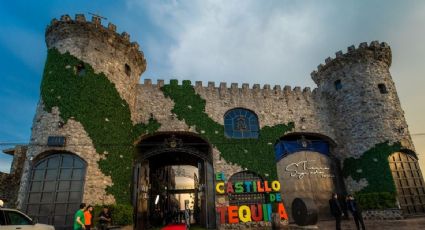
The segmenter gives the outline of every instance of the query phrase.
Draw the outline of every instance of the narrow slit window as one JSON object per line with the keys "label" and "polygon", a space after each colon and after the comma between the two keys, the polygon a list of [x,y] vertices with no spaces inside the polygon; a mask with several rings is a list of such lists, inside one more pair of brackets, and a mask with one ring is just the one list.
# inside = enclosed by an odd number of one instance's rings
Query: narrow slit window
{"label": "narrow slit window", "polygon": [[341,89],[342,87],[342,85],[341,80],[336,80],[334,83],[335,88],[337,91]]}
{"label": "narrow slit window", "polygon": [[378,84],[378,87],[381,94],[387,94],[388,92],[387,88],[385,84]]}
{"label": "narrow slit window", "polygon": [[127,76],[131,76],[131,69],[129,65],[127,64],[125,64],[125,72]]}
{"label": "narrow slit window", "polygon": [[85,67],[83,62],[81,62],[77,64],[76,67],[76,74],[79,76],[84,76],[86,72]]}

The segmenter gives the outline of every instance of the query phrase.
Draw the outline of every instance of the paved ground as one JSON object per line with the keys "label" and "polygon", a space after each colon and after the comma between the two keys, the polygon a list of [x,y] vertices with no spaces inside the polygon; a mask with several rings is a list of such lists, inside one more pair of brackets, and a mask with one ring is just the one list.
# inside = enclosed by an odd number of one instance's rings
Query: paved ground
{"label": "paved ground", "polygon": [[[365,221],[366,229],[369,230],[425,230],[425,216],[422,217],[410,218],[402,220],[398,220],[376,221]],[[331,230],[335,229],[335,221],[322,221],[318,223],[318,228],[311,228],[314,229],[327,230]],[[342,220],[342,230],[356,230],[355,222],[351,219],[352,220]],[[132,226],[127,226],[120,229],[122,230],[132,230]],[[300,228],[295,228],[291,226],[287,229],[302,229]],[[201,229],[200,227],[195,229]],[[189,229],[192,230],[193,228]]]}
{"label": "paved ground", "polygon": [[[417,217],[415,218],[410,218],[402,220],[398,220],[376,221],[365,221],[366,229],[381,230],[424,230],[425,228],[425,217]],[[319,229],[324,230],[330,230],[335,229],[335,221],[323,221],[318,224]],[[349,220],[342,220],[342,230],[356,230],[356,226],[353,219]]]}

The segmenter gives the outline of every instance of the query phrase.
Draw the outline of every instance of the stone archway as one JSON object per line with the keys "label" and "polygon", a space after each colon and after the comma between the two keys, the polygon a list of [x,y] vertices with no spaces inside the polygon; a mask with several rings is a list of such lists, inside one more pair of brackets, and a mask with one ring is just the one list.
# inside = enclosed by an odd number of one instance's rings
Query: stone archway
{"label": "stone archway", "polygon": [[[199,210],[193,210],[199,218],[199,223],[202,227],[211,228],[215,228],[215,205],[214,182],[214,175],[212,162],[211,147],[208,142],[195,134],[186,132],[164,132],[145,137],[138,143],[138,155],[135,160],[134,169],[134,177],[133,200],[135,211],[135,229],[145,229],[155,224],[154,212],[158,212],[158,206],[160,206],[159,213],[163,214],[171,211],[166,209],[170,208],[172,194],[187,193],[191,193],[200,198],[195,202],[199,202],[200,206]],[[170,166],[176,165],[188,165],[197,167],[199,178],[198,187],[194,189],[189,189],[184,191],[172,188],[172,184],[157,186],[158,181],[154,174],[159,169],[165,169],[166,175],[171,170]],[[157,204],[159,197],[166,199],[162,205]],[[163,190],[158,188],[162,186]]]}
{"label": "stone archway", "polygon": [[425,185],[423,177],[419,167],[419,163],[417,159],[409,154],[402,152],[395,152],[388,157],[389,162],[392,175],[396,187],[397,193],[397,199],[401,208],[406,215],[422,214],[425,213]]}
{"label": "stone archway", "polygon": [[64,152],[51,152],[38,159],[32,167],[31,171],[27,197],[24,203],[24,209],[28,215],[37,218],[40,223],[44,223],[54,225],[56,229],[67,229],[72,227],[75,210],[78,210],[83,197],[83,191],[85,179],[85,175],[87,166],[86,162],[75,154]]}
{"label": "stone archway", "polygon": [[[295,198],[311,198],[315,203],[318,209],[319,219],[328,219],[330,216],[328,201],[333,192],[341,193],[345,193],[345,191],[341,176],[338,161],[331,153],[333,143],[323,137],[309,134],[291,134],[282,138],[278,144],[281,144],[283,149],[278,151],[284,151],[277,163],[277,168],[279,180],[282,186],[281,190],[284,202],[288,208]],[[291,208],[286,209],[292,219]]]}

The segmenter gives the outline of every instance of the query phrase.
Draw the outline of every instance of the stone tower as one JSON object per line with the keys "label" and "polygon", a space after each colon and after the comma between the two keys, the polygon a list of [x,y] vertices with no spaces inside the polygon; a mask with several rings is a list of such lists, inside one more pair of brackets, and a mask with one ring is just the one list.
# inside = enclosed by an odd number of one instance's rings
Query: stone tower
{"label": "stone tower", "polygon": [[132,112],[133,119],[136,100],[136,87],[139,82],[140,76],[146,69],[146,61],[144,57],[143,52],[139,50],[139,46],[137,42],[130,42],[130,35],[125,32],[118,34],[115,25],[110,22],[106,28],[101,25],[101,18],[97,16],[93,16],[91,22],[87,21],[83,14],[77,14],[74,21],[67,15],[63,15],[59,20],[53,19],[50,25],[46,30],[46,43],[48,49],[55,48],[62,53],[68,52],[79,59],[91,65],[97,73],[103,72],[110,81],[114,83],[117,90],[122,98],[127,101]]}
{"label": "stone tower", "polygon": [[338,143],[345,143],[337,149],[341,158],[352,157],[356,158],[375,145],[386,141],[395,142],[400,142],[404,148],[414,151],[414,149],[396,90],[389,69],[392,59],[390,47],[385,43],[374,41],[369,44],[361,43],[358,48],[350,46],[344,55],[342,51],[336,52],[336,58],[327,58],[325,64],[320,64],[317,71],[312,71],[312,78],[318,86],[318,90],[326,101],[329,107],[329,116],[333,118],[330,125],[334,128]]}
{"label": "stone tower", "polygon": [[[48,50],[54,48],[63,53],[68,52],[83,62],[88,63],[96,73],[103,73],[114,85],[121,98],[128,103],[132,119],[134,122],[136,99],[136,90],[140,76],[146,70],[146,61],[136,42],[130,42],[129,35],[125,32],[118,34],[115,25],[109,23],[107,27],[102,26],[100,17],[94,15],[91,21],[86,21],[85,15],[77,14],[74,20],[68,15],[61,16],[60,20],[53,19],[46,29],[46,42]],[[39,159],[45,159],[51,152],[72,153],[85,161],[86,168],[82,198],[84,202],[91,203],[99,202],[104,203],[115,203],[114,197],[105,193],[105,189],[112,184],[111,178],[100,171],[98,161],[102,158],[93,145],[93,141],[81,123],[72,118],[65,122],[60,116],[61,110],[55,106],[50,113],[45,108],[44,102],[40,100],[34,117],[31,135],[18,196],[18,206],[26,210],[26,203],[30,189],[31,177],[31,170]],[[63,137],[65,141],[61,145],[49,144],[49,140],[56,137]]]}

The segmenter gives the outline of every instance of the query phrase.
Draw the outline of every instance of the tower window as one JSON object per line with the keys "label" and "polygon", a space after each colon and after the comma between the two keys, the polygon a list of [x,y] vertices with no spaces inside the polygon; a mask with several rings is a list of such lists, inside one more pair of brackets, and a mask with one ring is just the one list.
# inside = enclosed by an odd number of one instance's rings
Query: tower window
{"label": "tower window", "polygon": [[342,87],[342,85],[341,80],[336,80],[334,83],[335,88],[337,91],[341,89]]}
{"label": "tower window", "polygon": [[131,76],[131,69],[129,65],[127,64],[125,64],[125,72],[127,76]]}
{"label": "tower window", "polygon": [[385,84],[378,84],[378,87],[381,94],[387,94],[388,92],[388,91]]}
{"label": "tower window", "polygon": [[75,71],[78,76],[84,76],[85,74],[85,67],[83,62],[81,62],[77,64],[75,68]]}

